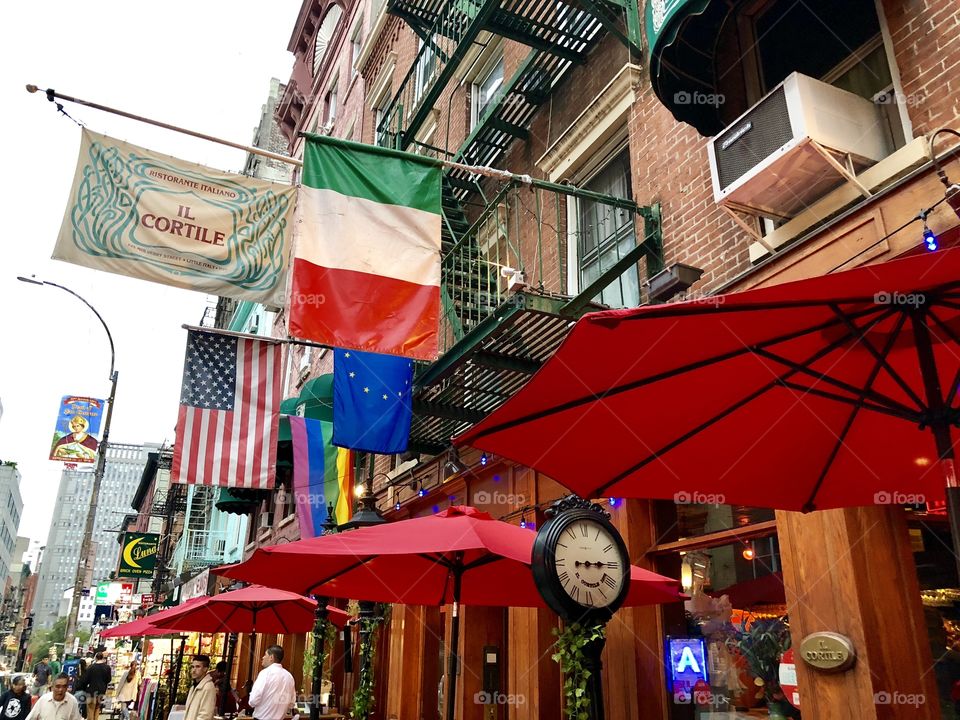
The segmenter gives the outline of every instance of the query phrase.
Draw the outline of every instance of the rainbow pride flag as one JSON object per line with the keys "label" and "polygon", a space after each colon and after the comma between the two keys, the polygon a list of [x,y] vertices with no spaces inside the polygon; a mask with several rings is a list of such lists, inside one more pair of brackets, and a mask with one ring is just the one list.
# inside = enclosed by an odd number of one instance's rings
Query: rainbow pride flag
{"label": "rainbow pride flag", "polygon": [[289,419],[293,450],[293,487],[301,539],[320,536],[328,516],[328,506],[332,505],[337,524],[351,520],[353,507],[354,467],[353,452],[332,445],[332,423],[314,419],[291,415]]}

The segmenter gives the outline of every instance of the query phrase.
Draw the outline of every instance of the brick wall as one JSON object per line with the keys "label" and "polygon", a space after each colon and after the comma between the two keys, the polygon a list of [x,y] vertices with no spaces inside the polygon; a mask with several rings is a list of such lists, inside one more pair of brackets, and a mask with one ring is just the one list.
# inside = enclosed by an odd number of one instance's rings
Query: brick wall
{"label": "brick wall", "polygon": [[957,127],[960,116],[960,5],[954,0],[882,0],[910,118],[915,135],[928,134],[945,125]]}

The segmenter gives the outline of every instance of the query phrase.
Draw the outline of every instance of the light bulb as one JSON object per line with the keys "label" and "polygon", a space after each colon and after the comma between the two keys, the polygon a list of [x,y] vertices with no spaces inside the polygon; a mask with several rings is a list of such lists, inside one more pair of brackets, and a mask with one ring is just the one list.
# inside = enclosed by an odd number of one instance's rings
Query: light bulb
{"label": "light bulb", "polygon": [[936,251],[939,247],[938,239],[931,229],[925,226],[923,233],[923,238],[927,251]]}
{"label": "light bulb", "polygon": [[481,457],[480,459],[480,463],[482,466],[486,466],[488,462],[488,459],[486,453],[484,452]]}

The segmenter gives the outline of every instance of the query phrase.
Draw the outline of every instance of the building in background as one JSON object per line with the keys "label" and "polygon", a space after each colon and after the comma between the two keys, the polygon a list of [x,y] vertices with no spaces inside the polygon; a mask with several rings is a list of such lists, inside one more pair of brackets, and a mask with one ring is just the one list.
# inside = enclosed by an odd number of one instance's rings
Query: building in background
{"label": "building in background", "polygon": [[[94,472],[64,469],[62,475],[40,570],[35,608],[35,623],[38,628],[51,627],[61,614],[61,600],[65,591],[73,587],[78,563],[86,512],[89,506]],[[92,551],[95,555],[90,576],[85,580],[85,587],[94,588],[99,581],[108,579],[117,567],[118,553],[116,539],[124,518],[128,514],[150,453],[160,450],[160,445],[153,443],[138,445],[111,442],[108,447],[96,518],[94,524]]]}
{"label": "building in background", "polygon": [[[254,130],[252,146],[260,149],[279,154],[287,154],[287,141],[276,122],[275,115],[278,102],[285,92],[285,86],[279,79],[271,78],[269,96],[262,107],[260,122]],[[260,179],[290,184],[293,173],[293,164],[250,153],[247,157],[244,169],[244,174]]]}
{"label": "building in background", "polygon": [[20,483],[21,477],[15,462],[10,461],[0,463],[0,581],[5,580],[13,565],[20,562],[22,558],[15,555],[18,529],[23,508],[23,503],[20,491]]}

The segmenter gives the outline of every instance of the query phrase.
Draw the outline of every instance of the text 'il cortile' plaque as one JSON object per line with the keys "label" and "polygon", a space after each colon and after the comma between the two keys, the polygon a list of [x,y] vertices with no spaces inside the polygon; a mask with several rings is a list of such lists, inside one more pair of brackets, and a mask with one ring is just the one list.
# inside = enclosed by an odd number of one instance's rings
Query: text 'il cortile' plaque
{"label": "text 'il cortile' plaque", "polygon": [[841,672],[852,667],[856,659],[856,653],[853,645],[849,638],[833,632],[815,632],[803,639],[800,645],[799,652],[801,658],[809,666],[822,672]]}

